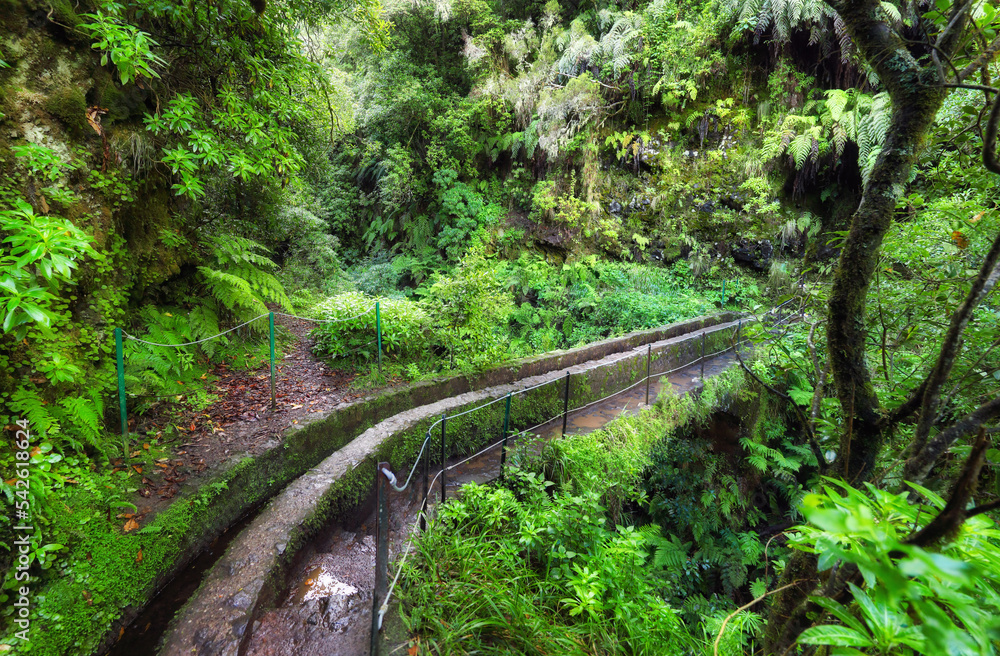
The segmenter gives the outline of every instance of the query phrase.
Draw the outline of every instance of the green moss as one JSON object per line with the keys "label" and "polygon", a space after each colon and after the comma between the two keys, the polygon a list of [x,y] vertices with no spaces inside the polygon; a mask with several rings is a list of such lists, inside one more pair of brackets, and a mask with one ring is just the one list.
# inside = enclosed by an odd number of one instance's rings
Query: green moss
{"label": "green moss", "polygon": [[86,119],[87,106],[83,92],[77,87],[69,87],[56,90],[45,100],[44,107],[52,116],[60,120],[71,133],[78,136],[84,134],[88,126]]}
{"label": "green moss", "polygon": [[54,19],[63,25],[73,28],[78,27],[82,21],[74,9],[72,3],[67,0],[47,0],[51,8]]}
{"label": "green moss", "polygon": [[[9,34],[23,35],[27,29],[27,20],[23,5],[15,0],[0,0],[0,33]],[[1,52],[6,54],[4,48]]]}
{"label": "green moss", "polygon": [[133,85],[128,87],[124,90],[118,87],[111,75],[102,68],[94,70],[94,86],[90,93],[90,101],[92,105],[97,105],[107,110],[107,114],[103,118],[103,125],[109,126],[115,123],[126,121],[133,117],[137,118],[142,117],[146,110],[146,93]]}
{"label": "green moss", "polygon": [[[72,41],[79,42],[86,41],[87,37],[82,33],[75,33],[76,28],[83,22],[73,7],[80,5],[70,0],[25,0],[24,5],[31,10],[44,12],[52,22],[61,27],[68,28],[66,37]],[[87,7],[83,7],[80,11],[86,11]]]}

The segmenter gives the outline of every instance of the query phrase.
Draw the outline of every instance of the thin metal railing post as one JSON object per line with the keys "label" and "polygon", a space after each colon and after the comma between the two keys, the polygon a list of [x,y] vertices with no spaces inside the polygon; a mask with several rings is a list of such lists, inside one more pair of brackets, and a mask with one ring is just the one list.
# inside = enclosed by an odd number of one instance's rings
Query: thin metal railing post
{"label": "thin metal railing post", "polygon": [[441,440],[441,502],[444,503],[446,499],[446,430],[447,414],[443,412],[442,417]]}
{"label": "thin metal railing post", "polygon": [[430,454],[430,431],[428,430],[425,439],[423,475],[423,500],[421,505],[420,532],[426,531],[426,513],[429,495],[430,495],[429,484]]}
{"label": "thin metal railing post", "polygon": [[570,387],[570,372],[567,370],[565,378],[564,407],[562,429],[562,435],[564,438],[567,428],[567,423]]}
{"label": "thin metal railing post", "polygon": [[706,334],[704,331],[701,336],[701,356],[700,360],[701,366],[701,379],[704,380],[705,355],[705,348]]}
{"label": "thin metal railing post", "polygon": [[381,333],[380,310],[380,305],[377,300],[375,305],[376,315],[377,344],[378,358],[378,363],[379,373],[382,374],[382,338]]}
{"label": "thin metal railing post", "polygon": [[509,426],[510,411],[512,395],[508,393],[505,404],[505,410],[503,426],[500,467],[500,482],[503,483],[506,457],[507,444],[508,440]]}
{"label": "thin metal railing post", "polygon": [[269,313],[269,334],[270,356],[270,385],[271,407],[272,413],[276,408],[276,377],[275,354],[275,336],[274,313],[273,311]]}
{"label": "thin metal railing post", "polygon": [[726,286],[726,280],[724,279],[722,286],[722,298],[721,303],[724,310],[724,308],[726,300],[725,290]]}
{"label": "thin metal railing post", "polygon": [[115,328],[116,362],[118,385],[118,392],[120,411],[121,432],[123,439],[123,460],[127,462],[129,458],[128,444],[127,440],[128,432],[126,406],[123,355],[122,332],[121,328]]}
{"label": "thin metal railing post", "polygon": [[370,652],[370,656],[379,656],[380,607],[387,594],[388,538],[388,496],[386,486],[387,480],[381,469],[390,467],[388,462],[378,462],[376,472],[376,536],[375,583],[373,591],[373,601]]}
{"label": "thin metal railing post", "polygon": [[648,347],[647,356],[646,379],[646,384],[645,403],[648,407],[649,403],[650,381],[651,353],[651,343]]}

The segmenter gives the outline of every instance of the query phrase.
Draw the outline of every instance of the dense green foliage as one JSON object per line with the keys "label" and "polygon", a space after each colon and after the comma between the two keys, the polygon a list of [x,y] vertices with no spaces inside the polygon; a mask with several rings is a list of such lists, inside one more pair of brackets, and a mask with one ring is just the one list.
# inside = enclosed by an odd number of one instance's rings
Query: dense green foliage
{"label": "dense green foliage", "polygon": [[[713,382],[700,401],[664,397],[653,410],[617,420],[598,432],[548,443],[539,452],[528,444],[513,457],[506,484],[497,487],[465,486],[460,497],[441,507],[428,532],[417,543],[415,559],[408,561],[402,594],[405,621],[420,637],[418,653],[528,653],[690,654],[705,651],[705,631],[719,626],[728,602],[710,610],[706,602],[687,627],[679,603],[662,595],[702,566],[691,561],[677,537],[665,540],[658,525],[641,522],[650,499],[641,484],[654,462],[649,453],[665,433],[686,422],[707,419],[714,406],[732,392],[738,377]],[[735,653],[753,640],[760,618],[744,613],[726,630],[725,653]],[[759,544],[750,559],[757,563],[762,554]],[[744,539],[757,542],[749,532]]]}
{"label": "dense green foliage", "polygon": [[[724,308],[747,310],[790,298],[803,321],[776,328],[747,318],[742,329],[758,343],[747,373],[760,407],[731,445],[698,434],[661,443],[662,429],[643,424],[636,437],[559,445],[511,491],[477,491],[443,523],[427,550],[460,535],[461,565],[488,543],[525,567],[516,595],[489,588],[497,606],[470,605],[484,629],[544,598],[547,615],[531,615],[552,644],[534,644],[527,628],[516,637],[521,650],[701,650],[728,610],[780,589],[729,622],[723,650],[823,645],[866,653],[936,653],[948,641],[971,653],[990,653],[996,629],[967,598],[995,607],[991,502],[1000,491],[992,440],[1000,413],[1000,313],[988,265],[1000,230],[997,178],[976,163],[997,150],[990,109],[999,24],[995,4],[745,0],[598,2],[438,0],[427,4],[365,0],[218,0],[208,4],[163,0],[1,0],[0,22],[0,420],[13,436],[18,420],[32,426],[33,577],[57,591],[43,596],[39,612],[62,627],[39,652],[87,651],[123,606],[141,599],[157,568],[174,558],[177,543],[150,533],[138,573],[113,581],[120,544],[134,545],[112,516],[134,502],[136,472],[178,432],[173,418],[214,401],[212,370],[221,363],[253,370],[266,360],[265,313],[276,308],[327,320],[314,334],[317,355],[366,374],[359,385],[374,385],[490,366]],[[551,540],[526,553],[511,541],[535,513],[565,527],[572,516],[584,527],[577,571]],[[127,413],[164,418],[149,434],[119,435],[113,329],[124,328]],[[755,533],[803,520],[792,556],[773,545],[765,557]],[[0,514],[0,602],[12,590],[11,513]],[[12,438],[0,450],[0,492],[8,505],[18,502]],[[634,597],[646,595],[660,622],[645,637],[633,633]],[[381,306],[384,369],[376,371],[373,304]],[[100,592],[91,622],[78,610],[80,589]],[[502,504],[512,516],[472,526],[490,502]],[[456,634],[428,615],[418,626],[444,640]],[[932,516],[958,518],[932,540],[925,532]],[[217,339],[175,349],[149,345],[199,341],[249,322]],[[872,47],[873,34],[899,40],[895,47]],[[919,129],[906,121],[922,111],[935,114]],[[962,508],[939,514],[936,494]],[[180,534],[192,517],[171,507]],[[859,289],[860,301],[847,309],[843,290]],[[837,543],[835,560],[808,555]],[[99,566],[75,556],[86,544]],[[613,481],[595,488],[587,470]],[[901,102],[912,91],[934,99]]]}

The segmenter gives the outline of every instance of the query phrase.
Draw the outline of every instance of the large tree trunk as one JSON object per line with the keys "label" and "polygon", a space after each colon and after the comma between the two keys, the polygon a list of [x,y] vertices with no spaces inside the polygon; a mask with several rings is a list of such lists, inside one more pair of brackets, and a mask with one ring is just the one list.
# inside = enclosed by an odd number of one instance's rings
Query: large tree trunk
{"label": "large tree trunk", "polygon": [[[827,333],[831,373],[845,423],[838,456],[839,474],[852,485],[868,479],[886,437],[887,427],[866,359],[866,296],[875,271],[882,241],[890,226],[897,202],[904,192],[912,170],[946,93],[933,66],[920,64],[900,38],[886,24],[878,20],[877,2],[846,0],[835,5],[862,53],[877,71],[893,102],[892,123],[883,149],[870,176],[844,244],[829,299]],[[799,583],[776,595],[769,615],[765,637],[765,654],[782,653],[811,622],[809,616],[816,608],[805,599],[810,594],[838,594],[846,582],[835,582],[817,591],[820,582],[813,556],[800,552],[792,557],[780,583]]]}
{"label": "large tree trunk", "polygon": [[893,94],[893,117],[884,148],[873,170],[859,206],[852,219],[851,229],[842,249],[829,300],[827,332],[827,344],[834,384],[847,427],[841,436],[839,456],[843,463],[840,473],[848,481],[855,484],[868,478],[885,439],[880,403],[872,382],[866,355],[867,327],[865,313],[867,293],[875,271],[883,238],[890,226],[897,202],[904,191],[912,169],[924,144],[924,139],[944,98],[943,89],[933,86],[935,78],[926,70],[921,77],[929,77],[925,84],[916,84],[901,93]]}
{"label": "large tree trunk", "polygon": [[[869,478],[886,436],[880,404],[872,382],[866,356],[866,296],[874,273],[883,239],[890,226],[897,202],[904,190],[927,133],[944,98],[942,90],[930,85],[915,85],[905,93],[894,97],[893,120],[884,148],[871,174],[841,253],[829,300],[827,329],[829,358],[836,392],[847,427],[841,438],[839,456],[844,468],[838,472],[848,482],[856,484]],[[811,623],[807,616],[811,609],[805,597],[819,593],[815,589],[819,583],[814,556],[799,551],[791,558],[781,583],[801,582],[777,594],[768,619],[764,653],[782,653]]]}

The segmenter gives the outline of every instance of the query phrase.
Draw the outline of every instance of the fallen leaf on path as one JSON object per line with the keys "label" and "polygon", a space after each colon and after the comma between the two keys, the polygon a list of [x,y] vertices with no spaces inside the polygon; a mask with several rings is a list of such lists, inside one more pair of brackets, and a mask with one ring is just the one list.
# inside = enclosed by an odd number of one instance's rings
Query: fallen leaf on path
{"label": "fallen leaf on path", "polygon": [[126,533],[130,532],[139,528],[138,522],[134,519],[129,519],[125,524],[123,528],[124,532]]}

